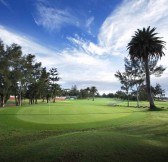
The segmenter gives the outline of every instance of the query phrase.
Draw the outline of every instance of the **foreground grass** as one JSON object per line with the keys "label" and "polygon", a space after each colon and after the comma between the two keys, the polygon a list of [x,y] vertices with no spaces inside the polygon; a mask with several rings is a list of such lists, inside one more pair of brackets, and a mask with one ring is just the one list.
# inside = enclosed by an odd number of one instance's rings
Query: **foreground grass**
{"label": "foreground grass", "polygon": [[[123,102],[121,106],[110,106],[116,101],[104,99],[99,99],[94,102],[85,100],[73,101],[64,101],[55,103],[34,105],[32,106],[24,106],[21,108],[12,108],[0,109],[0,161],[153,161],[166,161],[168,157],[168,112],[166,108],[163,111],[151,112],[146,109],[130,108],[125,107]],[[159,103],[158,101],[157,105],[168,107],[168,103]],[[132,101],[132,105],[137,104]]]}

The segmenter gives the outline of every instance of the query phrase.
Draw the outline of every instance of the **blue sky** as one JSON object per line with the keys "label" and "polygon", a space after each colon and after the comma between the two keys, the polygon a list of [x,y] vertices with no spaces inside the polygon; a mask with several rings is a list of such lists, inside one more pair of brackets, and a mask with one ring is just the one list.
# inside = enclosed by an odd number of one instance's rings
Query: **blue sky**
{"label": "blue sky", "polygon": [[[37,61],[41,61],[43,66],[48,68],[57,67],[61,78],[60,83],[63,88],[71,88],[72,85],[77,85],[78,88],[84,88],[90,86],[96,86],[100,93],[106,92],[104,93],[114,92],[120,89],[121,86],[119,82],[114,76],[117,70],[123,71],[124,67],[124,63],[123,59],[129,55],[126,47],[136,29],[149,26],[156,27],[159,34],[168,43],[168,9],[167,0],[84,0],[0,0],[0,37],[6,44],[10,44],[14,42],[22,46],[24,54],[32,53],[36,55]],[[168,71],[167,69],[161,78],[156,78],[152,76],[152,84],[159,83],[168,91],[167,83]],[[166,56],[158,63],[167,66],[168,55],[167,54],[167,50],[165,50]]]}

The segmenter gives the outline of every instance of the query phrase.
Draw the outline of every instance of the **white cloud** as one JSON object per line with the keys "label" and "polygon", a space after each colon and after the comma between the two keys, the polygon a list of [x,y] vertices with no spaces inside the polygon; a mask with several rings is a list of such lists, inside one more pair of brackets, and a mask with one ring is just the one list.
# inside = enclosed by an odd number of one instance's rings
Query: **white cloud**
{"label": "white cloud", "polygon": [[[168,49],[168,33],[167,29],[168,23],[168,9],[167,0],[136,0],[138,1],[132,0],[126,0],[117,7],[105,20],[100,29],[98,36],[98,43],[96,44],[87,40],[83,40],[82,38],[76,37],[70,38],[69,40],[78,46],[78,49],[83,49],[87,53],[94,55],[105,55],[109,54],[114,56],[115,55],[121,56],[122,58],[128,56],[127,45],[131,38],[131,37],[138,28],[141,29],[149,26],[158,28],[155,31],[159,33],[158,36],[163,37],[163,40],[167,42],[166,49]],[[167,68],[168,53],[165,49],[165,56],[158,62]],[[168,77],[168,69],[165,70],[163,77],[159,78],[160,82],[166,77]],[[152,78],[152,83],[158,82],[158,78]],[[163,88],[167,88],[165,85],[165,83]],[[123,60],[120,61],[124,64]]]}
{"label": "white cloud", "polygon": [[58,30],[63,27],[67,25],[79,26],[78,25],[78,19],[67,10],[61,10],[56,8],[50,7],[48,7],[42,4],[38,3],[37,6],[37,13],[34,19],[36,24],[40,26],[40,25],[47,29],[52,31],[53,30]]}
{"label": "white cloud", "polygon": [[38,56],[40,57],[41,53],[43,55],[47,55],[47,53],[51,53],[49,54],[54,55],[55,52],[37,43],[27,36],[23,34],[19,34],[6,28],[2,26],[0,26],[0,37],[4,42],[4,43],[9,45],[13,43],[20,44],[18,45],[22,46],[23,51],[25,54],[30,53],[34,53]]}
{"label": "white cloud", "polygon": [[[168,23],[168,9],[167,0],[136,0],[138,1],[132,0],[125,0],[116,10],[112,12],[110,16],[108,16],[101,27],[98,37],[99,42],[99,46],[101,46],[110,51],[108,52],[112,54],[112,55],[116,54],[120,55],[124,54],[126,57],[128,54],[126,47],[131,38],[131,37],[138,28],[141,29],[144,27],[149,27],[147,26],[156,27],[156,32],[160,33],[157,35],[164,38],[162,39],[167,42],[166,47],[167,50],[164,50],[165,54],[165,55],[158,63],[166,67],[167,67],[168,53],[168,33],[167,29]],[[165,80],[168,76],[168,69],[166,69],[166,70],[161,78],[156,78],[152,77],[152,84],[159,83],[168,91]]]}
{"label": "white cloud", "polygon": [[[153,27],[157,27],[156,33],[157,32],[161,33],[160,36],[163,36],[165,41],[168,42],[168,37],[165,35],[168,35],[167,29],[168,23],[168,9],[167,0],[136,0],[138,1],[132,0],[125,0],[116,10],[112,12],[110,16],[108,16],[101,27],[98,37],[99,43],[99,45],[109,50],[109,53],[114,54],[119,54],[117,55],[123,54],[127,55],[126,47],[131,38],[131,37],[137,29],[137,28],[142,29],[143,27],[147,27],[149,26]],[[168,44],[167,42],[166,48],[168,49]],[[163,62],[165,66],[166,64],[165,63]],[[168,53],[167,51],[164,52]],[[168,57],[167,55],[166,58]]]}
{"label": "white cloud", "polygon": [[24,54],[33,53],[31,54],[36,54],[37,60],[38,61],[42,62],[42,66],[44,66],[48,68],[48,69],[52,67],[57,67],[59,72],[62,79],[60,82],[64,88],[69,88],[73,85],[71,84],[75,84],[80,88],[84,88],[88,86],[92,86],[95,85],[101,93],[102,91],[103,93],[103,84],[106,89],[107,90],[108,85],[112,85],[109,89],[110,91],[115,90],[111,88],[115,85],[118,85],[118,82],[116,78],[114,78],[115,69],[113,68],[108,68],[111,67],[117,66],[117,64],[112,62],[107,59],[101,59],[101,58],[90,55],[87,54],[84,50],[75,48],[67,49],[60,51],[51,50],[51,49],[44,47],[36,42],[30,38],[26,36],[23,36],[23,34],[19,34],[6,28],[2,26],[0,26],[0,32],[1,38],[4,42],[4,43],[9,45],[13,43],[14,42],[22,46],[22,47]]}
{"label": "white cloud", "polygon": [[72,45],[75,45],[77,49],[84,50],[82,51],[88,54],[95,55],[99,55],[108,54],[106,53],[107,51],[108,50],[90,41],[86,40],[85,40],[81,38],[76,34],[75,37],[67,37],[68,40],[74,44]]}
{"label": "white cloud", "polygon": [[92,15],[91,17],[87,19],[86,23],[86,27],[89,28],[90,28],[90,27],[92,24],[94,20],[94,17]]}
{"label": "white cloud", "polygon": [[[128,51],[126,51],[126,47],[135,31],[139,28],[151,26],[152,27],[157,27],[156,33],[157,31],[162,38],[167,42],[166,47],[168,50],[168,33],[167,29],[168,23],[168,9],[167,0],[129,0],[125,0],[121,5],[106,18],[100,29],[98,36],[98,43],[95,43],[88,40],[85,40],[77,35],[66,38],[74,45],[69,49],[64,49],[61,51],[55,51],[41,45],[26,36],[20,35],[5,28],[0,25],[0,33],[2,40],[9,44],[14,42],[20,44],[25,52],[26,53],[32,53],[37,54],[38,60],[42,62],[44,66],[51,67],[56,66],[60,73],[62,79],[61,83],[69,88],[72,84],[76,84],[82,87],[94,85],[102,92],[106,92],[115,91],[120,89],[120,84],[114,76],[114,73],[118,70],[122,71],[124,63],[123,57],[128,56]],[[50,30],[58,29],[63,26],[68,24],[72,25],[76,25],[76,18],[72,14],[67,11],[60,10],[43,6],[38,6],[40,14],[38,18],[36,16],[36,22]],[[154,84],[158,82],[168,91],[165,80],[168,76],[168,68],[161,78],[156,78],[152,77],[152,83]],[[159,63],[167,67],[168,53],[167,49],[165,51],[166,56],[163,57]],[[90,17],[86,23],[86,26],[89,30],[95,18]]]}
{"label": "white cloud", "polygon": [[95,18],[92,16],[90,17],[86,20],[86,25],[87,31],[90,35],[94,36],[92,33],[91,26],[93,25],[94,21]]}

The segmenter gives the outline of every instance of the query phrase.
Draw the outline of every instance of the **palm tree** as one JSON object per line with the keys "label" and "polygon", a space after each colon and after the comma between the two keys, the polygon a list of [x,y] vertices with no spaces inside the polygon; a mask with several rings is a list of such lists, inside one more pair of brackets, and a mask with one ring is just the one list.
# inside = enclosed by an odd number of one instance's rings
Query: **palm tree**
{"label": "palm tree", "polygon": [[97,93],[97,88],[94,86],[93,85],[90,89],[90,91],[92,95],[92,100],[94,101],[95,94]]}
{"label": "palm tree", "polygon": [[143,62],[144,62],[145,67],[146,81],[148,98],[150,105],[150,110],[153,110],[155,107],[153,99],[151,92],[150,80],[149,65],[149,61],[154,58],[161,58],[164,54],[163,50],[165,43],[165,42],[160,39],[160,37],[155,36],[159,33],[154,33],[156,29],[157,28],[154,28],[150,29],[150,25],[147,29],[143,28],[142,30],[138,29],[135,31],[135,35],[131,37],[133,38],[131,40],[128,44],[127,48],[129,51],[129,53],[131,60],[138,59]]}

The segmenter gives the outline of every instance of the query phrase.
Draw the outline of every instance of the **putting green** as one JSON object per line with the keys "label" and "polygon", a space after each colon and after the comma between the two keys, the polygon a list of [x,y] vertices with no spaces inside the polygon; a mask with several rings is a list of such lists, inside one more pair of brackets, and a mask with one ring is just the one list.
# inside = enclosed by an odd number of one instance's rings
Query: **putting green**
{"label": "putting green", "polygon": [[95,122],[108,120],[112,120],[118,118],[124,117],[130,115],[131,112],[127,110],[127,113],[116,110],[116,112],[112,109],[106,106],[98,106],[94,105],[88,106],[87,105],[76,102],[63,102],[59,103],[53,104],[47,105],[48,104],[37,106],[33,106],[22,108],[18,111],[17,116],[18,119],[23,120],[29,122],[37,123],[50,124],[67,124],[82,123]]}

